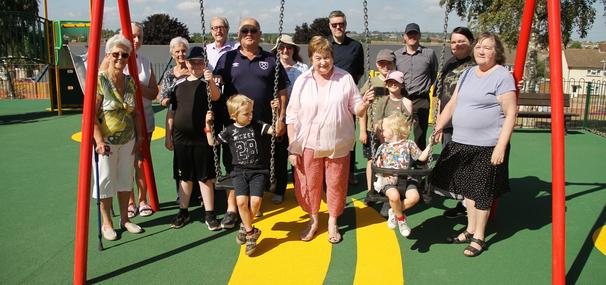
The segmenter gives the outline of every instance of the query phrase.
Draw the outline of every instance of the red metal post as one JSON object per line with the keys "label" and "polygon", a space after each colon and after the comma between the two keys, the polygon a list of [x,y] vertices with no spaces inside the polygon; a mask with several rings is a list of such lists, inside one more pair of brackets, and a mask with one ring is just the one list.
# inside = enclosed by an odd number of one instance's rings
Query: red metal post
{"label": "red metal post", "polygon": [[565,163],[563,100],[562,69],[562,57],[560,15],[560,4],[559,0],[548,0],[547,4],[548,20],[549,48],[550,70],[551,111],[552,115],[551,119],[552,139],[551,137],[552,149],[552,262],[552,284],[557,285],[565,285],[565,176],[564,161]]}
{"label": "red metal post", "polygon": [[[520,36],[517,45],[517,49],[513,73],[514,79],[516,83],[520,81],[523,78],[525,61],[527,53],[528,46],[531,30],[534,13],[535,9],[535,0],[527,0],[525,4],[523,12],[520,30]],[[519,95],[519,89],[517,93]]]}
{"label": "red metal post", "polygon": [[[86,81],[82,122],[82,141],[80,145],[80,154],[78,183],[75,240],[74,267],[73,284],[86,284],[87,262],[87,255],[89,220],[90,194],[92,157],[93,126],[93,122],[95,115],[95,103],[98,71],[97,68],[88,68],[86,74]],[[95,0],[91,16],[91,23],[89,39],[88,56],[88,67],[97,67],[99,64],[99,48],[103,16],[104,0]]]}
{"label": "red metal post", "polygon": [[[150,201],[150,205],[154,211],[159,211],[159,204],[153,168],[150,151],[149,142],[147,139],[147,131],[145,127],[138,131],[138,135],[143,138],[142,148],[143,150],[143,168],[148,194]],[[132,42],[133,42],[133,38],[129,8],[127,0],[118,0],[118,6],[120,15],[121,29],[124,36]],[[141,93],[140,88],[136,88],[136,102],[137,116],[141,126],[146,126]],[[130,75],[137,75],[138,73],[136,62],[136,52],[134,46],[129,59],[128,69]],[[140,87],[140,84],[138,76],[132,76],[132,78],[135,82],[136,86]]]}

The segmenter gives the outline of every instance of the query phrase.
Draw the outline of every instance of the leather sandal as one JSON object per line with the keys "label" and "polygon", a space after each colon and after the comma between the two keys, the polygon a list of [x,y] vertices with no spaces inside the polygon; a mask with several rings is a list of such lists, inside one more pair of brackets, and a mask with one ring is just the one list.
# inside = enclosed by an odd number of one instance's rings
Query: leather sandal
{"label": "leather sandal", "polygon": [[[485,241],[471,237],[470,240],[470,245],[465,248],[464,255],[468,257],[475,257],[480,255],[483,251],[487,250],[487,246]],[[471,243],[475,243],[474,242],[480,246],[480,248],[479,249],[472,246],[471,247]],[[470,254],[466,254],[465,251],[468,251],[472,253]]]}
{"label": "leather sandal", "polygon": [[469,241],[473,238],[473,234],[468,232],[469,231],[464,231],[463,233],[465,237],[465,239],[463,240],[459,239],[459,234],[455,236],[445,238],[448,243],[458,244],[465,243],[471,242]]}

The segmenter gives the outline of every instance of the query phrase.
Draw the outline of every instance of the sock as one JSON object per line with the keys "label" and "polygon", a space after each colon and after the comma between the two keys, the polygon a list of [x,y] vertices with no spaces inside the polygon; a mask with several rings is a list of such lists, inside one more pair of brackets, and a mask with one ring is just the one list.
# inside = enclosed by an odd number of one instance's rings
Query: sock
{"label": "sock", "polygon": [[404,215],[400,216],[398,216],[396,217],[398,221],[405,221],[406,220],[406,216]]}
{"label": "sock", "polygon": [[179,214],[184,215],[188,215],[188,208],[180,208],[179,210]]}

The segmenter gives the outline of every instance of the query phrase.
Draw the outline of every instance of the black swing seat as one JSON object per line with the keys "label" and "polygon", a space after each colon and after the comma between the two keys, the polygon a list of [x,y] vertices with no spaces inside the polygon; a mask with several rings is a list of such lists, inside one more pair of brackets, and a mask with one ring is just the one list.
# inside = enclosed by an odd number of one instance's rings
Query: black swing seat
{"label": "black swing seat", "polygon": [[[372,165],[372,176],[374,181],[374,174],[377,173],[392,175],[396,175],[405,177],[410,176],[419,180],[419,184],[420,188],[419,191],[422,195],[423,199],[426,203],[429,203],[431,199],[430,193],[431,191],[429,181],[429,177],[433,169],[425,163],[414,163],[411,167],[407,169],[397,169],[383,168]],[[375,195],[370,197],[370,202],[379,203],[384,203],[381,213],[383,216],[387,216],[387,211],[389,208],[388,198],[383,194]]]}
{"label": "black swing seat", "polygon": [[[232,181],[232,179],[229,175],[225,175],[223,176],[219,176],[219,177],[216,181],[215,186],[215,190],[220,190],[225,191],[234,189]],[[270,183],[268,191],[272,193],[274,193],[276,189],[276,185],[275,181],[271,183]]]}

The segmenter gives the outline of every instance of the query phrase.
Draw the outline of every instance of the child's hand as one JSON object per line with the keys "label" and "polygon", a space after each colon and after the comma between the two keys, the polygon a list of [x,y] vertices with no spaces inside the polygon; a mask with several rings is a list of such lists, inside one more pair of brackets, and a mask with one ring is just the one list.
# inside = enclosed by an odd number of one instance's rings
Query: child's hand
{"label": "child's hand", "polygon": [[272,100],[271,103],[271,108],[274,109],[275,109],[279,108],[280,102],[278,98],[276,98]]}
{"label": "child's hand", "polygon": [[214,121],[214,113],[211,111],[207,111],[206,118],[206,125],[212,125]]}
{"label": "child's hand", "polygon": [[212,71],[208,70],[210,69],[205,69],[204,74],[204,78],[207,82],[211,82],[213,80],[213,76]]}

